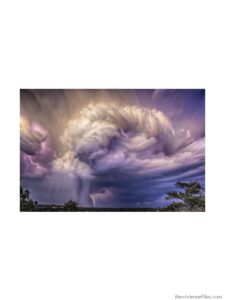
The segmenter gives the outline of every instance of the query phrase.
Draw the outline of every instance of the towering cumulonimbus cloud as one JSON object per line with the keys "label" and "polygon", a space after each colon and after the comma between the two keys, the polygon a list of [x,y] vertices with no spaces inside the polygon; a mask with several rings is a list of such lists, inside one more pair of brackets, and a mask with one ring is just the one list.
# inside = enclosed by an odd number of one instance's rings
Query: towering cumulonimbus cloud
{"label": "towering cumulonimbus cloud", "polygon": [[[104,195],[111,195],[116,191],[118,199],[123,196],[124,188],[115,188],[115,184],[116,180],[123,181],[125,177],[135,178],[135,184],[143,184],[143,180],[150,183],[159,174],[162,176],[178,168],[186,168],[183,172],[187,172],[192,165],[204,159],[203,154],[204,140],[194,141],[191,139],[190,134],[187,130],[182,129],[175,131],[168,117],[161,111],[154,109],[132,105],[119,107],[119,106],[100,103],[98,104],[90,104],[81,111],[80,116],[69,122],[63,136],[61,137],[61,141],[64,146],[64,154],[53,161],[53,171],[70,173],[74,175],[74,181],[77,186],[76,190],[78,191],[77,197],[81,206],[91,206],[97,202]],[[132,194],[126,188],[126,199],[132,198]],[[182,141],[182,145],[176,142],[177,137]],[[91,188],[97,184],[98,182],[98,189]],[[140,188],[140,193],[143,193]]]}
{"label": "towering cumulonimbus cloud", "polygon": [[20,136],[21,152],[21,185],[30,190],[32,199],[41,203],[49,203],[62,204],[71,199],[78,202],[80,206],[115,207],[157,207],[169,204],[165,197],[166,192],[173,190],[175,182],[179,180],[187,181],[192,180],[198,180],[204,187],[204,149],[205,145],[204,138],[205,134],[204,119],[204,90],[21,90],[21,132]]}

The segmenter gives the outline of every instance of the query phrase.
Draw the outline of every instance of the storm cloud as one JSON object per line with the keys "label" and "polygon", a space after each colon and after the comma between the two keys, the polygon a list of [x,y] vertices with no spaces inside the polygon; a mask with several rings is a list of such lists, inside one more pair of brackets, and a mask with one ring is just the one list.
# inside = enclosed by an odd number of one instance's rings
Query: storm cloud
{"label": "storm cloud", "polygon": [[[30,90],[23,90],[21,96],[21,182],[30,189],[33,196],[38,202],[57,203],[64,203],[69,197],[79,202],[79,206],[120,207],[154,207],[166,205],[164,198],[165,193],[171,189],[176,181],[198,179],[204,186],[204,149],[205,145],[204,132],[204,90],[198,90]],[[46,190],[44,195],[39,190]]]}

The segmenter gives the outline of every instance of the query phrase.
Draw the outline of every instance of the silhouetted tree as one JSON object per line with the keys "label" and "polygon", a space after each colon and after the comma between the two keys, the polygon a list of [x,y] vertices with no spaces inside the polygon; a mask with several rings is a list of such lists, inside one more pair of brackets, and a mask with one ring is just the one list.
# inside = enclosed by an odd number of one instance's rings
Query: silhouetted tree
{"label": "silhouetted tree", "polygon": [[64,204],[64,210],[67,211],[73,211],[77,210],[78,203],[74,201],[70,200]]}
{"label": "silhouetted tree", "polygon": [[168,206],[164,208],[162,208],[162,211],[205,211],[205,197],[204,190],[198,181],[182,182],[181,183],[180,181],[175,184],[177,188],[182,191],[176,191],[168,192],[167,195],[166,199],[168,200],[173,199],[178,199],[181,201],[179,202],[174,202]]}
{"label": "silhouetted tree", "polygon": [[23,190],[22,186],[20,186],[20,210],[23,211],[32,211],[34,208],[34,204],[32,200],[31,198],[30,200],[30,193],[27,189]]}

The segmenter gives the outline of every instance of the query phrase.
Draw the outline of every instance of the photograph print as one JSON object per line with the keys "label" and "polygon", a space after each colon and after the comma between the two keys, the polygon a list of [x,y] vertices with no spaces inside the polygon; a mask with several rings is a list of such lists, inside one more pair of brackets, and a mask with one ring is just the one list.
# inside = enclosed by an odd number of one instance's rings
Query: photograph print
{"label": "photograph print", "polygon": [[20,211],[37,212],[61,212],[110,211],[183,212],[205,212],[205,90],[201,89],[71,89],[20,89]]}

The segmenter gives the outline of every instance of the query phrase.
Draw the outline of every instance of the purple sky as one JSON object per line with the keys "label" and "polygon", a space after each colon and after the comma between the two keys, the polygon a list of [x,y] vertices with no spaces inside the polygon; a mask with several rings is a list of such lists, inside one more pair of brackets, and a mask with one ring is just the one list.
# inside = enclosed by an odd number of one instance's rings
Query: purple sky
{"label": "purple sky", "polygon": [[32,199],[41,203],[63,203],[71,199],[79,202],[79,206],[114,207],[157,207],[166,205],[170,203],[165,197],[165,193],[174,189],[174,184],[178,181],[200,180],[204,187],[205,173],[205,94],[204,90],[180,90],[21,90],[21,125],[20,132],[21,162],[21,185],[30,190]]}

